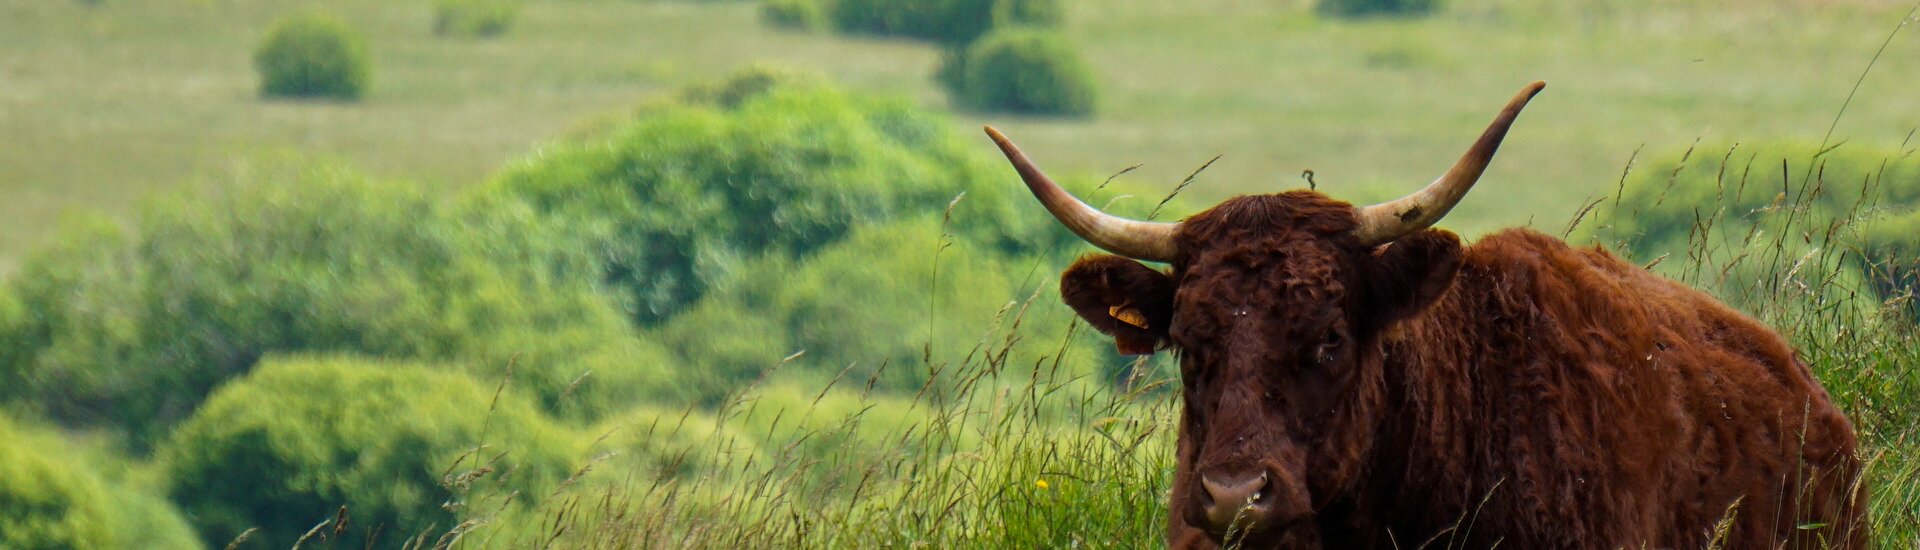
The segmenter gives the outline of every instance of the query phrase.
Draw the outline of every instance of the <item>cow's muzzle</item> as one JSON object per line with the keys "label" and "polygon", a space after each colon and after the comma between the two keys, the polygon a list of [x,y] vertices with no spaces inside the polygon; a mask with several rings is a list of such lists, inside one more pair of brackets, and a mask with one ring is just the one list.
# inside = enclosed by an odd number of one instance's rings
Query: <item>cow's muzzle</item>
{"label": "cow's muzzle", "polygon": [[1217,536],[1241,536],[1267,526],[1273,518],[1275,496],[1271,476],[1264,471],[1252,476],[1201,476],[1203,492],[1201,503],[1201,509],[1207,521],[1206,528]]}
{"label": "cow's muzzle", "polygon": [[1215,471],[1203,473],[1193,496],[1197,505],[1189,509],[1188,518],[1189,523],[1206,531],[1221,541],[1247,541],[1270,538],[1292,529],[1312,516],[1310,505],[1303,486],[1271,470],[1262,468],[1254,471]]}

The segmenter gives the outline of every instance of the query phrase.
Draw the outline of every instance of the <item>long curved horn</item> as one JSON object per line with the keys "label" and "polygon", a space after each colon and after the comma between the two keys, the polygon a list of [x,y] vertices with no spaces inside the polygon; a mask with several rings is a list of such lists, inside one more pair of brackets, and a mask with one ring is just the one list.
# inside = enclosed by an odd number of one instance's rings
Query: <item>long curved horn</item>
{"label": "long curved horn", "polygon": [[1179,223],[1136,221],[1107,214],[1080,201],[1051,180],[1009,139],[991,126],[986,126],[984,130],[1003,152],[1036,198],[1066,227],[1089,243],[1116,254],[1140,260],[1171,263],[1178,252],[1173,239]]}
{"label": "long curved horn", "polygon": [[1523,89],[1513,98],[1467,152],[1446,173],[1423,189],[1400,199],[1360,208],[1358,214],[1359,226],[1352,232],[1360,242],[1369,246],[1387,243],[1435,224],[1456,205],[1481,176],[1520,112],[1533,97],[1545,87],[1545,82],[1534,82]]}

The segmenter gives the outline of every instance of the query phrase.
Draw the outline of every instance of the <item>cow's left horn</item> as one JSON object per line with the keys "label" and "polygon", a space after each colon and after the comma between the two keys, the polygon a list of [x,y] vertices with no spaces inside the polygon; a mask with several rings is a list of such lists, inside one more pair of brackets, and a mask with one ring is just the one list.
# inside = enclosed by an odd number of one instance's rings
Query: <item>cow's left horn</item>
{"label": "cow's left horn", "polygon": [[1383,244],[1434,225],[1454,207],[1481,176],[1517,117],[1529,101],[1546,86],[1544,82],[1536,82],[1527,86],[1514,97],[1468,151],[1442,176],[1420,191],[1397,200],[1360,208],[1358,214],[1359,225],[1354,231],[1355,238],[1367,246]]}
{"label": "cow's left horn", "polygon": [[1005,136],[988,125],[984,130],[1004,153],[1035,197],[1066,227],[1091,244],[1120,255],[1146,261],[1173,262],[1177,251],[1173,238],[1179,224],[1175,223],[1137,221],[1107,214],[1078,200],[1055,183],[1027,158],[1025,154]]}

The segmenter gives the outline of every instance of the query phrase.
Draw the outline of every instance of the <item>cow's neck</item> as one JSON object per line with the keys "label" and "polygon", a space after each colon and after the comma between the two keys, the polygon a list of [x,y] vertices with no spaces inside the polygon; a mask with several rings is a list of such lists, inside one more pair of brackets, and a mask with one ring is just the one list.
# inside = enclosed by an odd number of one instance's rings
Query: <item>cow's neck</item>
{"label": "cow's neck", "polygon": [[[1502,349],[1504,336],[1518,331],[1484,330],[1500,321],[1479,317],[1474,304],[1484,299],[1471,290],[1485,287],[1463,279],[1429,308],[1414,317],[1393,324],[1378,335],[1371,358],[1380,374],[1381,405],[1374,415],[1374,439],[1366,463],[1347,497],[1346,512],[1358,525],[1395,525],[1396,537],[1428,535],[1453,525],[1460,519],[1447,516],[1452,510],[1472,510],[1473,504],[1504,480],[1475,478],[1472,465],[1485,446],[1466,428],[1485,424],[1489,397],[1475,381],[1483,374],[1476,366],[1495,359],[1490,350]],[[1460,276],[1464,279],[1482,276],[1464,268]]]}

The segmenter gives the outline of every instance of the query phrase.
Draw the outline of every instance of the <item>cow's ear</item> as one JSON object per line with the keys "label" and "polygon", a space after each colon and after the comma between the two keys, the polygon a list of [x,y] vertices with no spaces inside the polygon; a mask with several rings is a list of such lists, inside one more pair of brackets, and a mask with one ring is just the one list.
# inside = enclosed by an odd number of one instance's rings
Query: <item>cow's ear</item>
{"label": "cow's ear", "polygon": [[1395,321],[1418,313],[1440,297],[1451,285],[1461,265],[1462,249],[1458,235],[1442,230],[1424,230],[1376,248],[1370,252],[1371,265],[1368,269],[1369,310],[1380,313],[1377,319],[1383,323]]}
{"label": "cow's ear", "polygon": [[1165,341],[1173,311],[1174,283],[1171,277],[1131,259],[1109,255],[1092,255],[1081,259],[1065,272],[1060,283],[1063,300],[1079,315],[1100,331],[1113,337],[1121,353],[1132,355],[1152,354]]}

